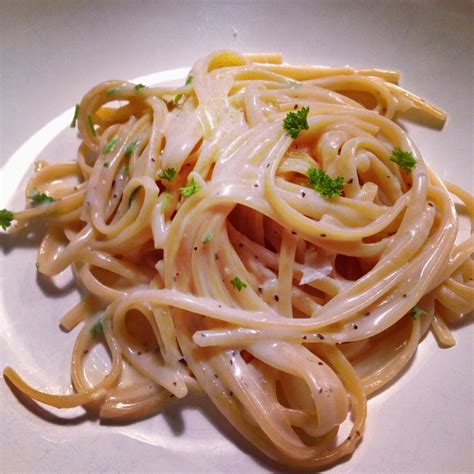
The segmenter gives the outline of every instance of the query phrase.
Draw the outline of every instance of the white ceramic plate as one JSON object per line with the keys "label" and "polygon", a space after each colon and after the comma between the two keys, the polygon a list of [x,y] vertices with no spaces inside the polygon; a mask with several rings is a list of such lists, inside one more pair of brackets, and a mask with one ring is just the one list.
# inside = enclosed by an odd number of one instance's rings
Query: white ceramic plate
{"label": "white ceramic plate", "polygon": [[[165,413],[144,421],[122,425],[104,425],[88,417],[82,409],[62,411],[42,407],[32,402],[20,402],[4,381],[0,381],[2,427],[0,468],[5,471],[120,472],[201,472],[255,473],[273,471],[278,467],[266,461],[238,435],[205,399],[184,400],[171,406]],[[472,341],[470,328],[466,326],[454,331],[458,345],[448,350],[439,348],[430,332],[423,342],[414,360],[398,382],[369,402],[367,429],[363,441],[350,459],[333,467],[330,472],[468,472],[472,466],[472,394]],[[79,299],[68,272],[54,279],[54,284],[36,275],[35,266],[36,242],[34,236],[18,237],[1,234],[0,241],[3,250],[1,257],[0,339],[1,347],[0,367],[12,366],[34,385],[57,391],[69,385],[70,355],[76,332],[65,334],[58,327],[58,318]],[[75,130],[68,128],[73,112],[71,108],[35,134],[14,154],[1,171],[0,207],[21,208],[24,204],[23,191],[34,161],[38,159],[61,160],[74,159],[78,141]],[[439,173],[464,186],[469,185],[462,167],[462,156],[456,155],[447,163],[434,151],[442,146],[463,147],[466,128],[447,127],[443,133],[408,124],[418,146]],[[186,76],[187,68],[142,77],[134,80],[148,85],[178,80]]]}

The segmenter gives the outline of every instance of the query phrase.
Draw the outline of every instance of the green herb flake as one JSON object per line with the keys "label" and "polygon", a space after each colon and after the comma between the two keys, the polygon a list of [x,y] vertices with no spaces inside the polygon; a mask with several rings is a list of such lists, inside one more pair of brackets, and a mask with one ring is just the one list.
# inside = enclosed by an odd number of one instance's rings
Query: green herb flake
{"label": "green herb flake", "polygon": [[138,84],[134,86],[134,90],[137,92],[139,92],[145,88],[146,88],[146,86],[140,83],[141,84]]}
{"label": "green herb flake", "polygon": [[213,237],[211,233],[207,233],[204,238],[202,242],[204,244],[205,244],[212,240]]}
{"label": "green herb flake", "polygon": [[35,206],[40,205],[40,204],[51,203],[55,201],[54,198],[51,197],[44,193],[41,193],[34,189],[29,199],[30,199],[34,207]]}
{"label": "green herb flake", "polygon": [[240,278],[236,276],[230,282],[234,288],[241,292],[242,288],[246,288],[247,286]]}
{"label": "green herb flake", "polygon": [[139,140],[135,140],[130,143],[129,144],[126,148],[124,154],[125,157],[131,157],[134,152],[136,148],[140,142]]}
{"label": "green herb flake", "polygon": [[180,194],[185,197],[188,197],[196,193],[200,190],[200,187],[193,177],[188,182],[187,186],[180,188]]}
{"label": "green herb flake", "polygon": [[287,83],[289,84],[287,85],[293,89],[298,89],[302,87],[302,83],[297,81],[289,80]]}
{"label": "green herb flake", "polygon": [[74,113],[73,118],[70,125],[70,128],[75,128],[76,126],[76,124],[80,110],[80,105],[78,104],[76,104]]}
{"label": "green herb flake", "polygon": [[409,173],[411,173],[411,170],[416,167],[417,162],[412,153],[407,151],[405,151],[398,147],[395,147],[392,151],[391,155],[389,159],[405,170]]}
{"label": "green herb flake", "polygon": [[106,94],[110,96],[111,95],[113,95],[119,92],[120,90],[120,88],[118,87],[113,87],[106,90]]}
{"label": "green herb flake", "polygon": [[96,132],[94,126],[93,120],[91,115],[89,113],[87,117],[87,123],[91,134],[94,138],[96,136]]}
{"label": "green herb flake", "polygon": [[307,175],[308,173],[309,186],[313,189],[319,192],[324,198],[329,199],[335,196],[338,196],[342,194],[344,184],[345,184],[343,177],[339,176],[334,179],[329,176],[325,171],[311,166],[308,169]]}
{"label": "green herb flake", "polygon": [[411,311],[411,315],[414,320],[416,320],[420,318],[422,316],[427,314],[427,311],[426,311],[421,307],[419,305],[415,305],[412,309]]}
{"label": "green herb flake", "polygon": [[98,320],[90,329],[90,333],[93,339],[97,340],[103,336],[104,332],[102,320]]}
{"label": "green herb flake", "polygon": [[133,200],[136,196],[139,191],[141,186],[139,186],[135,188],[130,195],[128,204],[129,206],[130,207]]}
{"label": "green herb flake", "polygon": [[164,214],[168,208],[171,197],[172,196],[168,193],[164,193],[163,196],[161,204],[161,210]]}
{"label": "green herb flake", "polygon": [[302,109],[296,112],[289,112],[283,121],[283,127],[293,139],[296,139],[298,135],[301,130],[308,130],[309,126],[307,121],[307,117],[309,112],[309,107],[303,107]]}
{"label": "green herb flake", "polygon": [[[186,80],[185,82],[185,86],[191,84],[193,80],[193,76],[191,75],[189,75]],[[177,104],[181,98],[182,98],[183,94],[177,94],[174,100],[174,104]]]}
{"label": "green herb flake", "polygon": [[0,210],[0,226],[1,226],[3,230],[5,230],[10,226],[12,221],[14,218],[14,216],[12,212],[6,209],[2,209],[4,210]]}
{"label": "green herb flake", "polygon": [[102,148],[101,152],[104,154],[111,152],[115,147],[119,139],[118,137],[114,137]]}
{"label": "green herb flake", "polygon": [[170,182],[173,180],[176,174],[176,169],[172,168],[166,168],[159,176],[159,178],[163,180],[164,179],[168,180]]}
{"label": "green herb flake", "polygon": [[103,165],[104,168],[108,168],[109,166],[109,162],[104,162]]}
{"label": "green herb flake", "polygon": [[129,170],[129,165],[127,164],[126,163],[123,167],[122,171],[124,175],[128,174]]}

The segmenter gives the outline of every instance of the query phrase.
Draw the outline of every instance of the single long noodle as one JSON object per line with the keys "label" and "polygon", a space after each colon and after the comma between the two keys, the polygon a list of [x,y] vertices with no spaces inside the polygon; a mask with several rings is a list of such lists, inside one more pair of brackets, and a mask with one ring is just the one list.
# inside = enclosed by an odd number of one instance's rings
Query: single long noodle
{"label": "single long noodle", "polygon": [[[32,220],[41,219],[50,225],[37,254],[38,271],[51,277],[72,266],[84,298],[60,320],[67,331],[83,322],[72,354],[73,395],[51,395],[32,388],[10,367],[4,374],[19,390],[36,400],[60,408],[82,405],[99,412],[102,418],[135,419],[161,411],[170,397],[184,398],[192,388],[201,388],[235,427],[268,456],[289,466],[323,467],[352,452],[364,434],[367,396],[393,380],[414,354],[422,336],[431,326],[442,344],[454,344],[448,326],[473,310],[474,239],[455,244],[459,221],[449,192],[461,199],[473,219],[473,197],[453,184],[444,185],[427,165],[411,140],[393,119],[412,107],[443,121],[444,113],[396,85],[398,74],[390,71],[285,65],[279,55],[244,55],[222,50],[196,62],[184,87],[146,87],[118,80],[101,83],[85,95],[78,110],[78,126],[83,141],[74,162],[55,164],[40,162],[26,189],[27,199],[35,192],[45,193],[55,200],[14,213],[13,231],[22,229]],[[309,186],[306,174],[310,166],[344,178],[343,195],[328,199]],[[97,384],[86,362],[86,354],[98,344],[107,345],[112,362],[110,373]],[[309,106],[308,128],[292,139],[282,125],[288,113]],[[417,164],[409,173],[390,160],[394,147],[411,153]],[[338,437],[342,423],[351,422],[350,436]],[[411,308],[417,306],[425,314],[414,320]],[[194,183],[194,193],[182,189]]]}

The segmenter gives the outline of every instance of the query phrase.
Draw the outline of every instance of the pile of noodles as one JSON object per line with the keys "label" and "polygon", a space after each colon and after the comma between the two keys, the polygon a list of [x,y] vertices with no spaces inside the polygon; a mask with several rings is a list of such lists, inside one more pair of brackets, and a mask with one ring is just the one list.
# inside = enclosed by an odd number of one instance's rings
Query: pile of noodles
{"label": "pile of noodles", "polygon": [[[14,213],[13,232],[40,218],[49,228],[40,247],[37,261],[38,271],[51,277],[71,266],[82,291],[82,301],[63,317],[60,324],[68,330],[82,323],[72,355],[72,395],[54,395],[31,388],[9,367],[4,372],[14,385],[34,399],[56,407],[88,406],[103,418],[134,419],[160,412],[171,397],[184,398],[190,390],[203,390],[238,431],[271,458],[290,466],[321,467],[353,451],[363,435],[367,396],[391,381],[411,359],[423,334],[431,327],[443,345],[455,344],[447,325],[473,310],[473,238],[455,245],[459,222],[450,192],[461,198],[473,218],[473,199],[458,187],[441,182],[393,118],[412,107],[441,121],[445,114],[396,85],[397,72],[285,65],[279,55],[243,55],[222,50],[196,62],[183,87],[146,87],[122,81],[108,81],[93,88],[81,101],[77,118],[82,141],[75,161],[56,164],[39,162],[25,192],[28,198],[40,192],[54,199]],[[308,185],[308,168],[321,168],[331,177],[344,177],[343,194],[328,199]],[[111,359],[110,371],[98,380],[86,361],[97,344],[105,344]],[[309,106],[308,127],[293,140],[282,125],[287,114]],[[389,159],[395,147],[411,153],[418,163],[410,172]],[[346,420],[351,427],[341,440],[340,427]]]}

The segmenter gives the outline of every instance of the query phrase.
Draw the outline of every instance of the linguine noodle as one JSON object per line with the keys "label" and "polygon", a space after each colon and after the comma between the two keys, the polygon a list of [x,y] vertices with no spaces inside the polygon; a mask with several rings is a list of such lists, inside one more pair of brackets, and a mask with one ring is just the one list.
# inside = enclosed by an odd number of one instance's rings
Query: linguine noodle
{"label": "linguine noodle", "polygon": [[[367,397],[392,381],[412,358],[423,335],[431,328],[443,346],[456,343],[448,327],[473,309],[474,239],[457,242],[458,218],[451,194],[460,199],[474,219],[473,197],[453,184],[443,183],[424,160],[415,146],[394,119],[411,108],[444,122],[444,113],[398,86],[398,74],[390,71],[283,65],[280,55],[244,55],[222,50],[196,62],[183,87],[149,87],[116,80],[100,84],[87,93],[75,112],[82,141],[75,161],[56,164],[39,162],[26,190],[29,206],[13,214],[13,233],[39,218],[49,226],[38,252],[37,271],[51,277],[71,266],[82,293],[82,301],[63,316],[60,324],[68,331],[82,323],[72,354],[73,393],[59,396],[34,389],[9,367],[4,374],[23,394],[59,409],[83,405],[106,419],[133,420],[161,412],[171,397],[184,398],[192,390],[203,390],[223,415],[246,438],[272,459],[290,466],[318,468],[333,463],[354,450],[364,434]],[[341,192],[329,197],[312,185],[307,175],[313,167],[332,179],[343,177]],[[110,371],[99,378],[87,363],[87,353],[104,344],[111,359]],[[286,118],[308,109],[307,122],[293,139],[284,125]],[[412,168],[405,168],[391,158],[398,148],[417,162]],[[342,438],[342,424],[351,425]]]}

